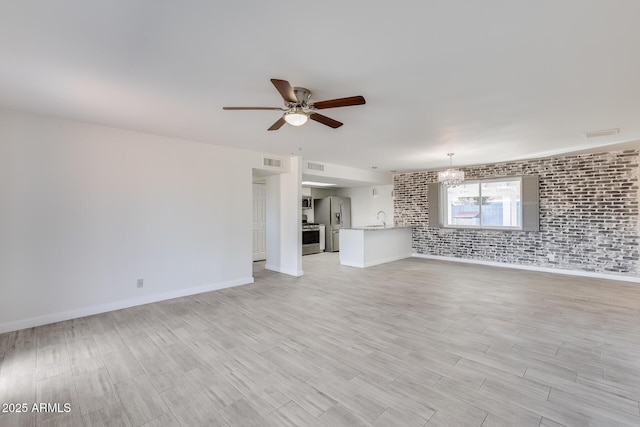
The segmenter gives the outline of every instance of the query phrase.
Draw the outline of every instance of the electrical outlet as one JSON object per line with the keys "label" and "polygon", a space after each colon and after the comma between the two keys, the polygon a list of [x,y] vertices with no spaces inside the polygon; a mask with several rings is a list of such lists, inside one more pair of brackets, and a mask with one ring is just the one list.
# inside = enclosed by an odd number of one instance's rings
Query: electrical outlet
{"label": "electrical outlet", "polygon": [[549,253],[548,252],[547,257],[550,262],[555,262],[556,260],[556,255],[553,253]]}
{"label": "electrical outlet", "polygon": [[137,279],[137,286],[138,288],[142,288],[143,286],[143,279],[141,278],[139,279]]}

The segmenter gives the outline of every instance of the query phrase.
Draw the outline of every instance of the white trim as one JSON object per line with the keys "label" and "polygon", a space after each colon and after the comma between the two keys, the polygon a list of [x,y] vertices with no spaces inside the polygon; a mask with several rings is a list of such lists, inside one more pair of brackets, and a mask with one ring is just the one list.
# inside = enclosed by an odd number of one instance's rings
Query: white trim
{"label": "white trim", "polygon": [[267,264],[265,264],[265,269],[268,270],[297,277],[303,276],[303,271],[301,270],[297,270],[281,268],[273,265]]}
{"label": "white trim", "polygon": [[359,263],[346,261],[340,261],[340,265],[351,267],[360,268],[365,268],[364,264],[363,263]]}
{"label": "white trim", "polygon": [[116,310],[172,299],[228,288],[253,283],[254,281],[253,277],[247,277],[195,287],[130,299],[57,313],[16,321],[0,324],[0,333],[9,332],[77,318],[93,315]]}
{"label": "white trim", "polygon": [[640,283],[640,277],[627,276],[594,272],[561,269],[545,267],[526,265],[513,264],[490,261],[462,258],[441,256],[413,253],[413,257],[446,261],[485,265],[490,266],[526,270],[553,273],[558,274],[578,276],[612,280]]}
{"label": "white trim", "polygon": [[395,256],[383,259],[362,263],[346,261],[341,261],[340,264],[346,266],[361,268],[365,268],[386,263],[408,258],[414,255],[403,255]]}

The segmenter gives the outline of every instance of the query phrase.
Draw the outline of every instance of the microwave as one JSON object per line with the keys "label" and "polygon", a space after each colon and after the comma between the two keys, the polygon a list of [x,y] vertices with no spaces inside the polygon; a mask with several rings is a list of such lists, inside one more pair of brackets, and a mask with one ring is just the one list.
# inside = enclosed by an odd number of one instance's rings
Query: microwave
{"label": "microwave", "polygon": [[302,199],[302,205],[301,203],[302,209],[312,209],[313,205],[312,204],[312,197],[310,196],[303,196]]}

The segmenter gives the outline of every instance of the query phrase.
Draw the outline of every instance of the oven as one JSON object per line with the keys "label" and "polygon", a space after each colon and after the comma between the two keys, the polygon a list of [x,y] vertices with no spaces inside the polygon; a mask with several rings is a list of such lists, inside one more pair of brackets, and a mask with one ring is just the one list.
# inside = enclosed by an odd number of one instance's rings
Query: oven
{"label": "oven", "polygon": [[320,229],[319,224],[315,223],[302,223],[302,255],[312,254],[321,252],[320,247]]}

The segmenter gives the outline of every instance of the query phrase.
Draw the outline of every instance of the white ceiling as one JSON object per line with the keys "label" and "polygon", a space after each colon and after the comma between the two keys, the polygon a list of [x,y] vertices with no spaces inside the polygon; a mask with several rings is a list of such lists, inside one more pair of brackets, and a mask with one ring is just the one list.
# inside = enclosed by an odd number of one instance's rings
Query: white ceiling
{"label": "white ceiling", "polygon": [[[640,0],[488,0],[484,1],[448,0],[379,2],[326,0],[315,2],[246,0],[235,2],[144,0],[79,1],[1,1],[0,7],[0,107],[33,112],[280,155],[299,154],[310,159],[360,168],[378,166],[380,170],[413,170],[439,168],[448,164],[447,152],[455,152],[454,166],[545,156],[619,143],[637,146],[640,139]],[[268,79],[277,77],[311,89],[315,101],[363,94],[368,104],[322,111],[346,125],[334,130],[313,121],[297,129],[288,125],[273,133],[266,130],[279,116],[278,111],[222,111],[223,106],[283,106],[280,97]],[[586,139],[583,132],[620,127],[618,135]]]}

